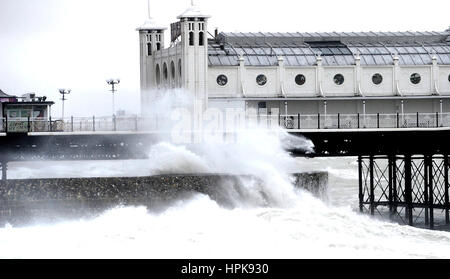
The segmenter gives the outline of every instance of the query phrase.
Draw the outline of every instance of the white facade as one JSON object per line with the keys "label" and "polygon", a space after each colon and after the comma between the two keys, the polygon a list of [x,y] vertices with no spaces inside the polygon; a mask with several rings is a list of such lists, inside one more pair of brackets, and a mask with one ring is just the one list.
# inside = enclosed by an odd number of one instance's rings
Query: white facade
{"label": "white facade", "polygon": [[[208,40],[208,18],[196,6],[192,6],[178,18],[179,33],[175,34],[171,47],[164,48],[164,28],[150,25],[139,28],[141,47],[141,69],[142,111],[144,115],[154,93],[172,88],[183,88],[192,93],[203,106],[224,106],[229,103],[231,107],[277,108],[283,113],[295,114],[372,112],[377,113],[416,112],[450,112],[450,31],[421,33],[348,33],[337,34],[331,33],[314,35],[308,34],[266,34],[221,33]],[[155,44],[161,43],[160,50]],[[264,82],[258,83],[260,77]]]}

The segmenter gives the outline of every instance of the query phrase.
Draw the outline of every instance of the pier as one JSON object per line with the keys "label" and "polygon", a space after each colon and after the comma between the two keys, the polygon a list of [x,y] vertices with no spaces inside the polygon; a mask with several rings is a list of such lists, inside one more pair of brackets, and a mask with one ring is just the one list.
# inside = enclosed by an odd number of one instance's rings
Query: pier
{"label": "pier", "polygon": [[[433,229],[437,225],[450,224],[449,183],[449,162],[450,146],[447,141],[450,137],[450,114],[417,114],[403,115],[399,114],[389,115],[380,114],[370,115],[291,115],[257,116],[257,122],[272,125],[279,125],[292,135],[306,137],[315,144],[315,152],[311,154],[299,148],[288,150],[294,157],[357,157],[359,168],[359,210],[374,215],[379,214],[383,216],[387,214],[394,220],[409,225],[426,226]],[[161,132],[154,132],[158,127],[158,122],[139,117],[125,118],[70,118],[69,121],[29,119],[23,120],[20,125],[16,121],[3,121],[0,137],[0,159],[3,181],[7,180],[7,164],[12,161],[59,160],[113,160],[146,159],[148,150],[161,136]]]}

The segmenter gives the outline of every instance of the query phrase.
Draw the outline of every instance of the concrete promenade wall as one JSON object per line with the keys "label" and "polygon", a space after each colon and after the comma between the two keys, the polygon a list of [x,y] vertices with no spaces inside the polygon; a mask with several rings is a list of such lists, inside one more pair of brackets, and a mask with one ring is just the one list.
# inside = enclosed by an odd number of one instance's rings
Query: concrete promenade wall
{"label": "concrete promenade wall", "polygon": [[[261,180],[250,176],[241,176],[213,174],[209,175],[166,175],[146,177],[106,178],[80,178],[9,180],[5,182],[0,182],[0,227],[6,223],[15,224],[23,224],[42,221],[50,222],[68,218],[90,217],[117,206],[145,206],[154,211],[164,210],[173,202],[197,193],[205,194],[222,206],[233,208],[241,201],[245,203],[250,195],[248,187],[243,186],[253,182],[261,193],[261,199],[267,199],[263,204],[271,204],[270,197],[265,196]],[[327,189],[328,179],[328,173],[304,173],[295,175],[295,186],[310,191],[318,197],[324,197]]]}

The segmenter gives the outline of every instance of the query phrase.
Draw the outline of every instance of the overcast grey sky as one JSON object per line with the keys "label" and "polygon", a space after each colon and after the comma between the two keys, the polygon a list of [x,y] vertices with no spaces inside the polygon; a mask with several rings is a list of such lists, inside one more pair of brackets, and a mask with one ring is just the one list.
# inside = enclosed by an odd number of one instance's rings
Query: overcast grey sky
{"label": "overcast grey sky", "polygon": [[[105,79],[119,76],[122,80],[116,100],[116,107],[129,110],[139,110],[139,57],[138,34],[134,29],[144,22],[147,16],[147,0],[0,0],[0,88],[9,94],[20,95],[29,92],[47,96],[56,103],[53,109],[54,115],[60,115],[61,103],[58,88],[70,88],[74,91],[66,105],[66,115],[84,116],[97,115],[107,115],[111,113],[111,99]],[[289,0],[195,0],[196,4],[212,16],[209,27],[211,34],[216,26],[222,31],[310,32],[355,31],[442,31],[450,27],[449,12],[449,0],[407,1],[379,0],[375,1],[340,0],[313,0],[309,1]],[[152,0],[152,15],[161,23],[168,26],[190,5],[190,0]]]}

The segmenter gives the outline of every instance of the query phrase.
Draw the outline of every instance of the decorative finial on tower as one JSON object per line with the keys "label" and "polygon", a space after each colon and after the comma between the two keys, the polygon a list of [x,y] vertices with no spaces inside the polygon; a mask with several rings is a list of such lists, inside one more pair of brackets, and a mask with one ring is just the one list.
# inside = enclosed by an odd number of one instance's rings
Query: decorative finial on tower
{"label": "decorative finial on tower", "polygon": [[151,19],[151,15],[150,4],[150,0],[148,0],[148,18]]}
{"label": "decorative finial on tower", "polygon": [[137,31],[150,30],[166,30],[167,28],[162,25],[157,24],[157,22],[151,17],[150,0],[148,0],[148,18],[144,24],[136,29]]}

